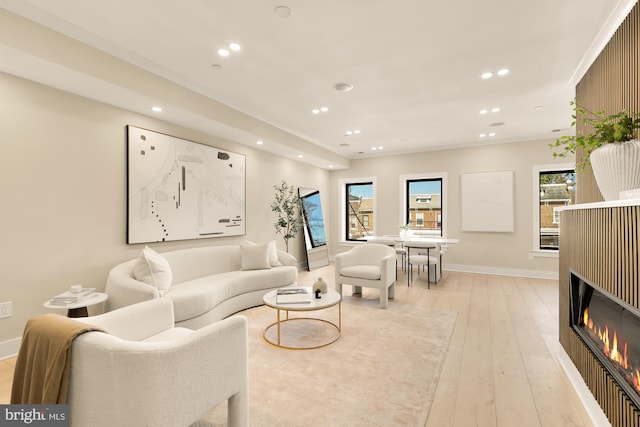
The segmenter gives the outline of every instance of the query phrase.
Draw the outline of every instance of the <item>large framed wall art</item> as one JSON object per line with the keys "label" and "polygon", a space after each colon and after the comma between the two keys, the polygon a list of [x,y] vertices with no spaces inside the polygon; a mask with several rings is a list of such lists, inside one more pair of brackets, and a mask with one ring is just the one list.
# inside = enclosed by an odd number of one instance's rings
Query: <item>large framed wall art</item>
{"label": "large framed wall art", "polygon": [[241,235],[245,235],[245,156],[217,148],[129,125],[127,131],[128,163],[127,167],[128,189],[127,243],[130,244]]}
{"label": "large framed wall art", "polygon": [[465,173],[461,175],[462,221],[462,231],[495,232],[514,232],[514,202],[513,171],[508,171]]}

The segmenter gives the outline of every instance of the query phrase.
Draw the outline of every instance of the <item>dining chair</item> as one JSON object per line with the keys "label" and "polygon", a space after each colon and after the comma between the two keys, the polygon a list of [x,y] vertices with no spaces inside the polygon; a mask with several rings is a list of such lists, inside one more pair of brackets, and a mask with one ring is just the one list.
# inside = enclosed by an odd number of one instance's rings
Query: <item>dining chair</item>
{"label": "dining chair", "polygon": [[407,283],[409,287],[413,279],[413,266],[415,265],[419,274],[421,266],[424,269],[425,265],[427,269],[427,280],[428,288],[430,288],[431,278],[431,269],[432,265],[434,269],[434,283],[437,283],[439,278],[440,250],[440,245],[436,243],[415,241],[407,241],[404,245],[407,250],[407,260],[408,266]]}

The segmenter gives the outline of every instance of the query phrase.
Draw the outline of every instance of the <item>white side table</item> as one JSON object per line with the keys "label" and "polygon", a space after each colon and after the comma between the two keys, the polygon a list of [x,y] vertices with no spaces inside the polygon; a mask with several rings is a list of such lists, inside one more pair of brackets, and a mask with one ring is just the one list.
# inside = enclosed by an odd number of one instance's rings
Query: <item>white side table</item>
{"label": "white side table", "polygon": [[108,294],[96,292],[81,301],[76,303],[72,303],[64,305],[58,305],[50,304],[49,300],[43,304],[45,308],[54,309],[67,309],[67,317],[71,318],[84,317],[88,317],[88,312],[87,307],[98,304],[103,303],[108,299]]}

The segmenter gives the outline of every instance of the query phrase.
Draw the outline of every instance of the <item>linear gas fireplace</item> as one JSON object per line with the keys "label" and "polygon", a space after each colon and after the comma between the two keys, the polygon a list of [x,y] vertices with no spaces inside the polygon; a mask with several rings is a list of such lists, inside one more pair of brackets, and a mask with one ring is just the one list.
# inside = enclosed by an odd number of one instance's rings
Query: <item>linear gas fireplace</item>
{"label": "linear gas fireplace", "polygon": [[640,313],[637,309],[607,293],[600,288],[595,286],[575,272],[571,270],[571,278],[570,311],[572,327],[615,380],[639,409],[640,407]]}

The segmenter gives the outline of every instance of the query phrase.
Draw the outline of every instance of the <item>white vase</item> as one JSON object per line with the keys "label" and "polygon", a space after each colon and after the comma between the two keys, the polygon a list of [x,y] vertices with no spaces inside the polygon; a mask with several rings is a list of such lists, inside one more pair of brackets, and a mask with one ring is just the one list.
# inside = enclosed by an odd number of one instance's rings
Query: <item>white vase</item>
{"label": "white vase", "polygon": [[328,292],[328,286],[326,282],[321,278],[323,277],[319,277],[314,283],[312,287],[312,293],[313,291],[314,295],[316,290],[320,290],[320,293],[324,294]]}
{"label": "white vase", "polygon": [[605,201],[618,200],[620,191],[640,188],[640,141],[635,140],[623,143],[611,143],[603,145],[592,152],[590,156],[590,160],[596,181]]}

